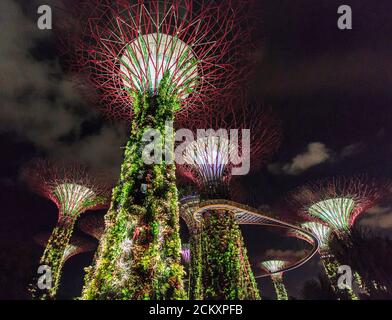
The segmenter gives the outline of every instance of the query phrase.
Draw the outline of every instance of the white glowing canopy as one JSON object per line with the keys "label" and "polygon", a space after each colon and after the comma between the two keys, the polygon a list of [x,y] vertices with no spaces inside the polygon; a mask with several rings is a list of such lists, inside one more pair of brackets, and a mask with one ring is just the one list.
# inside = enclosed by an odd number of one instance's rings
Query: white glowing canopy
{"label": "white glowing canopy", "polygon": [[320,243],[320,249],[323,250],[328,248],[329,239],[331,235],[332,230],[327,226],[323,224],[315,222],[307,222],[303,224],[302,223],[302,227],[311,231],[318,239]]}
{"label": "white glowing canopy", "polygon": [[156,92],[163,78],[167,73],[170,78],[169,83],[172,85],[171,90],[177,90],[181,98],[186,98],[191,90],[195,88],[198,76],[196,59],[190,47],[185,43],[176,37],[171,36],[159,33],[153,33],[145,35],[141,35],[126,46],[120,58],[120,68],[124,86],[127,88],[143,92],[150,91]]}
{"label": "white glowing canopy", "polygon": [[76,216],[84,210],[87,203],[94,200],[96,195],[92,190],[84,186],[76,184],[67,183],[65,184],[60,184],[55,188],[54,193],[58,201],[60,208],[61,214],[71,216]]}
{"label": "white glowing canopy", "polygon": [[331,199],[323,200],[311,206],[308,210],[310,215],[320,219],[328,224],[332,229],[339,230],[345,230],[350,227],[349,223],[351,215],[355,207],[355,200],[348,198],[333,198]]}
{"label": "white glowing canopy", "polygon": [[261,263],[263,267],[269,271],[269,272],[274,273],[279,271],[283,269],[286,263],[285,261],[279,260],[272,260],[268,261],[265,261]]}
{"label": "white glowing canopy", "polygon": [[186,164],[194,166],[204,181],[218,181],[225,173],[225,169],[230,163],[230,153],[235,150],[235,147],[227,138],[219,136],[210,136],[201,138],[189,144],[185,150],[184,155],[184,159]]}

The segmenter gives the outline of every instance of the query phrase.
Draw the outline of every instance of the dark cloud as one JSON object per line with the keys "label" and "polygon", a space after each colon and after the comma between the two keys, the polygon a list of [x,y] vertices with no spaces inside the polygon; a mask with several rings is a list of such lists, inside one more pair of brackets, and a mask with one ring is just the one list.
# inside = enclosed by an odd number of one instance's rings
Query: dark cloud
{"label": "dark cloud", "polygon": [[[112,171],[119,166],[122,152],[120,148],[124,143],[126,135],[126,130],[119,126],[105,126],[96,133],[81,137],[83,124],[87,121],[92,121],[99,116],[96,109],[85,106],[73,80],[75,75],[64,74],[56,57],[52,59],[42,59],[32,53],[37,47],[51,41],[53,36],[52,31],[38,29],[35,21],[26,16],[21,7],[14,0],[2,0],[0,4],[0,43],[0,68],[1,84],[0,133],[12,133],[29,141],[36,147],[51,156],[84,161],[89,165]],[[64,138],[72,135],[74,143],[64,142]],[[39,48],[39,52],[45,52],[44,48]],[[53,6],[57,1],[49,1]]]}
{"label": "dark cloud", "polygon": [[364,218],[360,220],[360,225],[372,228],[383,229],[392,229],[392,207],[390,206],[386,207],[376,206],[366,212]]}
{"label": "dark cloud", "polygon": [[269,249],[264,254],[267,259],[281,260],[288,261],[299,260],[303,258],[308,254],[309,254],[309,251],[305,250],[283,250]]}
{"label": "dark cloud", "polygon": [[306,151],[303,152],[297,155],[288,163],[278,163],[272,164],[268,166],[269,171],[274,174],[284,174],[296,176],[310,169],[311,168],[324,163],[331,163],[338,162],[346,158],[354,155],[360,152],[365,148],[364,144],[360,143],[352,144],[342,148],[340,152],[335,152],[329,148],[323,143],[318,142],[313,142],[308,144]]}

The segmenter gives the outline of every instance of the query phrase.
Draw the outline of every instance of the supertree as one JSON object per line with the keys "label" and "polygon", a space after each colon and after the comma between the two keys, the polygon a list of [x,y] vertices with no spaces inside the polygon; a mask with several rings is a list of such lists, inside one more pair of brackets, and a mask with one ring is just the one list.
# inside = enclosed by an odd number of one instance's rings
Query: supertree
{"label": "supertree", "polygon": [[79,229],[85,233],[93,237],[99,241],[101,238],[104,232],[105,228],[105,224],[104,217],[100,215],[89,215],[81,218],[78,224]]}
{"label": "supertree", "polygon": [[283,282],[283,272],[279,272],[284,268],[287,263],[287,261],[279,260],[267,260],[269,261],[265,261],[260,264],[261,268],[265,270],[266,272],[271,273],[271,277],[276,293],[277,299],[280,300],[288,300],[288,296],[286,288]]}
{"label": "supertree", "polygon": [[[250,169],[254,170],[263,164],[267,158],[279,146],[280,133],[279,128],[269,109],[260,108],[253,111],[241,108],[233,109],[231,113],[205,118],[204,128],[211,128],[203,131],[198,128],[193,129],[197,132],[197,140],[189,142],[183,152],[183,164],[179,165],[181,174],[192,180],[199,188],[201,199],[228,199],[230,195],[229,186],[237,165],[237,155],[242,155],[243,159],[242,165],[247,166],[247,170],[237,174],[247,174]],[[204,213],[201,223],[202,267],[203,291],[205,299],[259,299],[260,297],[248,257],[242,234],[232,210],[209,210]]]}
{"label": "supertree", "polygon": [[[295,207],[299,214],[303,216],[325,224],[332,232],[337,237],[347,242],[351,242],[351,229],[358,217],[364,212],[375,205],[383,196],[385,189],[385,185],[362,176],[348,178],[340,177],[320,180],[305,186],[299,188],[290,195],[290,202]],[[325,263],[325,268],[329,277],[337,284],[338,272],[338,268],[339,264],[330,251],[328,260],[324,257]],[[354,272],[355,279],[363,291],[368,291],[358,272]],[[349,288],[348,291],[349,297],[353,299],[359,299]]]}
{"label": "supertree", "polygon": [[[73,236],[70,241],[64,252],[64,255],[62,263],[64,263],[74,256],[79,254],[92,251],[96,248],[96,244],[94,242],[84,238],[76,236]],[[46,246],[50,237],[50,233],[44,233],[38,235],[34,237],[34,241],[39,245],[43,247],[47,247]]]}
{"label": "supertree", "polygon": [[64,256],[73,232],[75,223],[79,216],[87,210],[94,210],[102,208],[107,205],[110,193],[107,184],[97,178],[90,176],[86,168],[76,163],[55,162],[42,160],[38,160],[24,170],[23,175],[27,181],[32,190],[54,202],[58,209],[58,221],[48,241],[43,255],[40,260],[40,265],[45,265],[50,267],[52,276],[52,286],[50,289],[40,290],[37,286],[36,280],[32,285],[31,290],[33,297],[40,299],[50,299],[55,297],[59,284],[61,272]]}
{"label": "supertree", "polygon": [[[229,0],[218,3],[210,1],[172,0],[104,1],[84,0],[78,7],[78,20],[83,32],[72,39],[80,68],[87,73],[92,84],[96,87],[107,114],[116,118],[131,119],[131,134],[126,149],[119,182],[114,190],[110,209],[106,217],[106,231],[101,241],[91,274],[83,292],[83,299],[183,299],[185,295],[182,281],[183,269],[180,263],[180,245],[177,189],[175,184],[174,147],[174,134],[170,123],[178,117],[188,117],[198,111],[204,114],[210,100],[223,99],[233,93],[233,89],[242,79],[241,62],[248,43],[249,35],[239,12],[243,4],[235,5]],[[165,144],[164,160],[160,152]],[[150,149],[152,137],[154,148],[155,153]],[[150,158],[151,152],[157,157]]]}

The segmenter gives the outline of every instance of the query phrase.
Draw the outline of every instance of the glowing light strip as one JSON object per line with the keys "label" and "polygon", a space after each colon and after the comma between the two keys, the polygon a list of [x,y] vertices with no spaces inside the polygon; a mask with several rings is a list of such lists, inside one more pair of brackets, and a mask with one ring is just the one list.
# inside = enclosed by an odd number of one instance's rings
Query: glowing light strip
{"label": "glowing light strip", "polygon": [[286,263],[287,262],[280,260],[268,260],[270,261],[265,261],[261,263],[262,267],[263,267],[272,273],[276,273],[280,271],[282,271],[282,268],[283,270]]}
{"label": "glowing light strip", "polygon": [[324,200],[317,203],[311,206],[308,210],[310,215],[320,219],[327,223],[332,229],[341,231],[350,229],[350,218],[352,213],[355,208],[355,201],[350,198],[331,198],[333,199]]}
{"label": "glowing light strip", "polygon": [[320,250],[324,250],[328,248],[329,239],[331,235],[332,231],[329,227],[323,224],[315,222],[308,222],[302,224],[302,227],[307,229],[314,233],[317,237],[319,240],[320,246]]}
{"label": "glowing light strip", "polygon": [[196,141],[189,144],[185,150],[184,155],[184,159],[187,165],[193,166],[198,173],[202,178],[203,182],[207,185],[213,182],[217,182],[221,181],[227,171],[227,169],[230,164],[230,152],[234,151],[235,146],[229,142],[229,140],[223,137],[217,136],[209,136],[204,138],[200,138]]}
{"label": "glowing light strip", "polygon": [[[146,90],[153,92],[157,92],[161,81],[166,74],[170,75],[169,83],[171,83],[171,91],[177,90],[186,92],[185,88],[191,90],[196,86],[197,80],[197,65],[196,60],[189,46],[176,37],[159,33],[151,33],[153,34],[141,35],[126,46],[125,51],[120,58],[120,65],[121,75],[125,87],[130,88],[135,88],[142,92]],[[186,98],[188,94],[183,94],[182,98]]]}
{"label": "glowing light strip", "polygon": [[86,187],[76,184],[59,184],[54,190],[54,194],[60,207],[60,211],[64,216],[68,216],[75,217],[82,212],[94,200],[96,195],[92,190]]}

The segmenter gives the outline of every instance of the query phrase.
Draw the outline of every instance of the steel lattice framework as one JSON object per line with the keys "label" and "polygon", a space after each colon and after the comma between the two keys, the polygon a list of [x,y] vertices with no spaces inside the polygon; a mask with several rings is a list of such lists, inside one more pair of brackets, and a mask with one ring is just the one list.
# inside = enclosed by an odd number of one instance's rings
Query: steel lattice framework
{"label": "steel lattice framework", "polygon": [[128,1],[91,0],[82,2],[78,10],[82,16],[77,18],[82,25],[83,35],[69,41],[76,46],[77,56],[77,69],[86,71],[93,85],[98,89],[103,107],[108,115],[128,119],[133,112],[132,103],[135,92],[153,94],[158,93],[161,81],[165,78],[169,84],[167,91],[181,99],[183,108],[178,112],[187,114],[189,110],[206,111],[211,100],[218,100],[233,94],[233,88],[240,85],[246,73],[242,63],[250,45],[250,35],[241,22],[246,16],[241,13],[243,6],[242,2],[224,1],[218,4],[214,1],[169,0],[151,1],[146,0]]}
{"label": "steel lattice framework", "polygon": [[[77,11],[81,15],[77,18],[83,26],[80,33],[70,41],[76,48],[78,71],[85,71],[100,96],[100,101],[109,116],[131,120],[131,136],[126,148],[119,182],[115,189],[107,220],[107,226],[98,251],[96,262],[83,294],[84,299],[105,299],[115,297],[125,299],[178,299],[184,298],[178,229],[177,192],[175,182],[175,167],[170,162],[149,164],[144,161],[143,147],[147,145],[142,136],[152,128],[159,131],[162,142],[174,138],[174,134],[165,130],[166,124],[174,122],[180,117],[187,118],[196,111],[207,112],[211,101],[221,100],[225,101],[234,94],[234,88],[240,85],[246,72],[244,57],[249,48],[250,33],[243,20],[247,16],[240,13],[247,6],[241,1],[213,1],[171,0],[103,1],[85,0]],[[124,250],[121,244],[128,238],[132,233],[132,248]],[[172,146],[166,150],[165,158],[174,155]],[[146,266],[145,261],[157,261]],[[122,228],[118,225],[128,225]]]}
{"label": "steel lattice framework", "polygon": [[191,129],[197,139],[188,143],[182,154],[183,163],[178,164],[178,170],[181,175],[192,180],[201,190],[209,189],[208,192],[214,194],[213,190],[228,189],[230,182],[233,177],[233,169],[239,165],[238,161],[240,154],[249,166],[249,170],[253,171],[265,164],[267,159],[277,150],[280,144],[281,134],[280,127],[277,120],[273,115],[270,109],[259,106],[246,109],[242,107],[230,107],[230,111],[223,114],[206,115],[203,121],[196,121],[196,123],[183,123],[186,127]]}
{"label": "steel lattice framework", "polygon": [[195,206],[197,206],[200,201],[198,196],[189,196],[191,197],[186,197],[182,199],[181,198],[180,207],[180,216],[184,221],[186,224],[190,234],[194,234],[199,232],[201,228],[201,226],[200,221],[196,220],[194,216],[194,210]]}
{"label": "steel lattice framework", "polygon": [[108,205],[108,199],[110,195],[110,186],[100,179],[89,175],[87,168],[77,163],[56,162],[47,160],[38,160],[31,166],[24,171],[24,176],[32,190],[54,202],[59,210],[59,220],[64,218],[74,220],[82,213],[88,210],[95,210],[103,208]]}
{"label": "steel lattice framework", "polygon": [[348,231],[355,222],[359,215],[376,204],[382,197],[385,189],[383,185],[367,178],[362,176],[352,177],[353,178],[338,177],[320,180],[302,187],[293,192],[289,196],[289,202],[297,212],[306,217],[311,217],[325,223],[335,232],[339,233]]}
{"label": "steel lattice framework", "polygon": [[273,282],[278,300],[288,300],[288,297],[287,290],[283,282],[283,271],[282,271],[288,263],[286,262],[288,261],[278,260],[268,260],[268,261],[261,262],[260,267],[271,274],[271,278]]}

